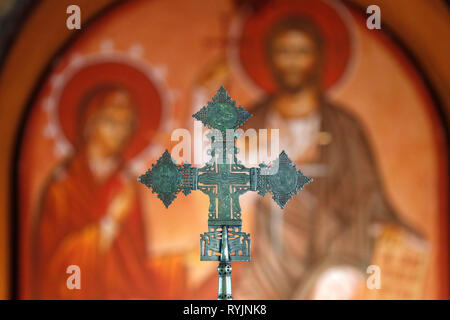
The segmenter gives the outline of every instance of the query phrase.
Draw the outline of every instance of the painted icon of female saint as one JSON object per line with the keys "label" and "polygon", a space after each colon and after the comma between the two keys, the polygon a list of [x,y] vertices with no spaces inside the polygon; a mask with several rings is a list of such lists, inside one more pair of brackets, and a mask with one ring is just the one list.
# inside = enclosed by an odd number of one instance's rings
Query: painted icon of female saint
{"label": "painted icon of female saint", "polygon": [[385,197],[369,143],[362,126],[354,116],[327,98],[326,90],[340,78],[348,66],[351,53],[351,37],[346,25],[332,7],[321,1],[277,1],[291,5],[270,5],[260,8],[243,23],[240,46],[237,53],[243,70],[266,94],[264,98],[256,103],[251,112],[255,115],[247,124],[247,128],[280,128],[280,150],[284,149],[298,162],[303,164],[302,170],[314,178],[314,182],[306,192],[292,201],[283,212],[264,198],[258,205],[256,221],[255,252],[253,261],[243,273],[235,295],[241,298],[284,299],[347,299],[357,297],[358,286],[364,282],[365,269],[371,264],[375,238],[372,232],[378,226],[392,226],[409,234],[417,234],[397,214]]}
{"label": "painted icon of female saint", "polygon": [[[35,226],[33,270],[37,276],[33,277],[34,297],[44,299],[147,299],[176,298],[183,288],[183,273],[180,260],[176,257],[148,257],[142,209],[137,194],[134,177],[127,173],[126,162],[150,139],[160,120],[161,102],[153,85],[137,71],[121,64],[107,63],[88,67],[74,76],[61,96],[60,119],[63,131],[74,147],[74,152],[65,162],[54,169],[42,196],[41,204]],[[80,271],[81,288],[72,289],[68,288],[67,266],[76,266]]]}

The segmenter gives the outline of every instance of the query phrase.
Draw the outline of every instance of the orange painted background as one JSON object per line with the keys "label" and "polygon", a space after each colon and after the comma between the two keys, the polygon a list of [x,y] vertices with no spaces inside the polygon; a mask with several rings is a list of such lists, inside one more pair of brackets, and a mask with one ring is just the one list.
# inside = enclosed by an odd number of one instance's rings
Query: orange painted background
{"label": "orange painted background", "polygon": [[[261,92],[250,86],[230,56],[228,47],[221,42],[227,38],[231,24],[240,14],[230,1],[173,1],[132,1],[118,6],[102,15],[59,55],[50,73],[43,81],[24,124],[24,133],[19,155],[19,224],[19,260],[20,272],[19,291],[22,298],[29,298],[30,266],[30,230],[43,187],[51,171],[64,158],[55,151],[55,141],[46,134],[50,118],[45,109],[46,100],[54,94],[54,85],[76,60],[83,63],[89,59],[118,59],[124,63],[149,72],[164,102],[165,122],[152,144],[154,148],[152,155],[132,163],[140,168],[149,166],[169,143],[171,131],[176,128],[192,126],[190,115],[202,105],[195,105],[195,89],[204,87],[210,97],[214,92],[216,83],[206,81],[204,75],[213,72],[219,74],[218,81],[224,81],[231,96],[246,108],[261,97]],[[336,2],[339,9],[345,12],[346,21],[353,36],[353,55],[348,69],[338,85],[328,92],[329,96],[361,120],[373,149],[383,185],[389,198],[401,216],[424,234],[429,244],[429,260],[423,297],[428,299],[439,298],[443,288],[441,273],[449,270],[446,258],[445,212],[447,204],[444,176],[447,152],[443,143],[443,131],[430,94],[413,63],[387,32],[368,30],[360,12]],[[181,195],[167,211],[159,200],[142,187],[139,194],[145,207],[149,255],[163,253],[182,253],[188,267],[189,282],[193,287],[215,272],[216,265],[198,262],[198,235],[206,230],[207,196],[192,193],[187,199]],[[251,232],[252,221],[258,218],[249,198],[243,205],[244,228]],[[215,69],[218,64],[224,67],[223,75]]]}

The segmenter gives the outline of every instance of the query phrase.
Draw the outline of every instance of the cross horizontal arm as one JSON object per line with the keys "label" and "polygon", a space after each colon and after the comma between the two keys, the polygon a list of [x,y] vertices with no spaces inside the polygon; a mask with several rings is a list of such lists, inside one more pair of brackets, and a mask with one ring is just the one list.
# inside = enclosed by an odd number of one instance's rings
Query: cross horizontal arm
{"label": "cross horizontal arm", "polygon": [[159,198],[167,208],[173,201],[177,197],[177,193],[181,191],[187,196],[192,190],[196,190],[198,186],[198,169],[193,167],[189,164],[177,165],[170,154],[167,149],[157,161],[157,163],[152,165],[152,168],[138,178],[138,181],[145,185],[152,190],[152,193],[157,193]]}
{"label": "cross horizontal arm", "polygon": [[204,173],[199,175],[198,181],[203,184],[210,185],[216,185],[220,184],[232,186],[233,185],[243,185],[247,184],[250,180],[249,175],[244,173],[231,173],[227,174],[211,173]]}
{"label": "cross horizontal arm", "polygon": [[251,173],[251,190],[258,191],[258,194],[264,196],[268,191],[272,196],[273,200],[283,209],[287,203],[295,193],[296,194],[307,184],[313,181],[313,179],[306,176],[299,170],[297,170],[295,163],[292,162],[284,150],[282,151],[277,159],[269,166],[260,163],[259,168],[252,168]]}

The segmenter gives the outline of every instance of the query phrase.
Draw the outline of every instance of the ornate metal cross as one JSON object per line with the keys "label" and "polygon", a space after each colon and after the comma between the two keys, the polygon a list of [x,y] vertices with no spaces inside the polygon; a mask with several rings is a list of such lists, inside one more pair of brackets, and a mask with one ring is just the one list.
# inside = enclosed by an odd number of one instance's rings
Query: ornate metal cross
{"label": "ornate metal cross", "polygon": [[193,116],[210,129],[208,137],[211,141],[210,160],[203,168],[196,168],[188,164],[177,165],[167,150],[148,171],[137,179],[157,194],[167,208],[177,196],[181,190],[186,196],[193,190],[200,190],[209,196],[210,202],[209,208],[208,231],[201,235],[200,244],[200,260],[205,261],[219,261],[218,272],[219,277],[218,294],[218,300],[232,300],[231,284],[231,261],[249,261],[251,256],[250,235],[241,231],[242,224],[239,197],[247,191],[256,191],[263,197],[268,191],[276,203],[283,209],[292,196],[313,180],[300,172],[284,151],[271,165],[260,164],[259,167],[248,168],[241,164],[237,158],[238,148],[234,145],[238,136],[235,130],[247,121],[252,115],[234,102],[224,88],[220,87],[217,93],[209,103]]}

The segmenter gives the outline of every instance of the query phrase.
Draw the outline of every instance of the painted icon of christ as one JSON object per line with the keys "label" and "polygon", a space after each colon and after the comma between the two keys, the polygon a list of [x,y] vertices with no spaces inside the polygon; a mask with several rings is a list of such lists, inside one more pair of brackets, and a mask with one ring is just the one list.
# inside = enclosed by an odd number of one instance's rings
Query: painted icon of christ
{"label": "painted icon of christ", "polygon": [[236,291],[237,298],[286,299],[355,299],[359,284],[364,283],[365,270],[370,263],[374,245],[374,236],[372,232],[377,226],[393,225],[412,234],[417,234],[397,214],[385,197],[369,143],[362,126],[355,117],[328,99],[321,78],[324,59],[324,39],[319,29],[308,18],[292,15],[279,20],[270,29],[265,38],[265,46],[267,63],[278,89],[257,103],[252,112],[255,116],[246,124],[247,128],[280,128],[280,150],[285,149],[295,161],[301,163],[305,174],[313,177],[314,181],[300,197],[295,197],[283,212],[266,198],[259,202],[257,211],[254,259],[241,276]]}

